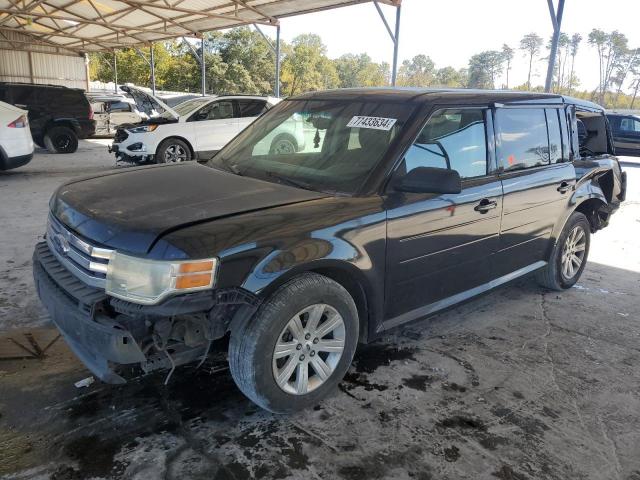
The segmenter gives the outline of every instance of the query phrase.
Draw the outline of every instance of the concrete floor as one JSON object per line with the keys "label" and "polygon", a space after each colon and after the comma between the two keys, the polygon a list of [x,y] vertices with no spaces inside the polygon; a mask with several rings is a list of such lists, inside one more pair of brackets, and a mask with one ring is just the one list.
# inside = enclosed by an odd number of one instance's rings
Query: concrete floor
{"label": "concrete floor", "polygon": [[[360,348],[353,366],[335,395],[308,411],[287,417],[269,414],[252,405],[235,387],[222,359],[211,359],[203,369],[182,368],[165,389],[162,376],[152,376],[118,387],[96,384],[82,390],[72,384],[88,374],[60,340],[52,344],[43,360],[0,360],[0,478],[65,480],[89,478],[324,479],[593,479],[640,480],[640,231],[640,167],[628,166],[629,190],[628,199],[608,228],[594,236],[589,264],[576,288],[559,294],[543,291],[530,279],[521,280],[436,317],[404,328],[379,342]],[[75,155],[48,155],[40,152],[26,168],[0,174],[1,227],[0,232],[0,357],[22,352],[9,338],[30,348],[47,346],[56,336],[33,292],[30,268],[31,249],[44,231],[48,198],[59,183],[72,176],[97,172],[114,166],[103,141],[83,142]]]}

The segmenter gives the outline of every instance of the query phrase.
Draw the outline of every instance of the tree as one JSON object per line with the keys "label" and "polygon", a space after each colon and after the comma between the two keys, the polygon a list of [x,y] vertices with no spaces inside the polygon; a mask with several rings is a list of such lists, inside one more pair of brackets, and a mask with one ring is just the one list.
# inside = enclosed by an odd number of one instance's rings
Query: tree
{"label": "tree", "polygon": [[491,51],[485,51],[472,56],[469,62],[469,87],[474,88],[495,88],[495,78],[503,72],[503,56],[501,52],[493,50]]}
{"label": "tree", "polygon": [[387,84],[389,75],[389,65],[385,63],[380,64],[374,63],[366,53],[360,54],[347,54],[343,55],[334,61],[335,66],[339,80],[339,86],[342,88],[361,87],[380,86]]}
{"label": "tree", "polygon": [[619,67],[622,58],[627,51],[628,40],[625,35],[617,31],[607,33],[598,29],[593,29],[589,34],[588,39],[588,43],[597,49],[599,61],[599,85],[598,87],[600,103],[604,105],[605,95],[609,88],[614,70]]}
{"label": "tree", "polygon": [[616,106],[625,81],[630,73],[635,70],[640,66],[640,48],[627,50],[622,57],[620,62],[616,69],[616,73],[612,81],[617,85],[616,93],[613,101],[613,105]]}
{"label": "tree", "polygon": [[413,57],[413,59],[403,61],[398,73],[397,84],[403,86],[425,87],[433,84],[435,71],[435,64],[429,57],[423,54],[420,54]]}
{"label": "tree", "polygon": [[290,96],[304,91],[317,90],[337,87],[339,80],[334,63],[326,57],[326,48],[317,34],[303,34],[294,38],[290,47],[285,49],[285,55],[282,65],[282,78],[283,90]]}
{"label": "tree", "polygon": [[450,87],[461,88],[466,86],[466,73],[460,70],[455,70],[452,66],[448,66],[436,70],[435,74],[434,83],[435,86],[444,87]]}
{"label": "tree", "polygon": [[508,89],[509,87],[509,73],[511,68],[511,64],[515,54],[515,50],[508,45],[503,43],[502,50],[502,56],[503,60],[506,64],[506,79],[505,88]]}
{"label": "tree", "polygon": [[528,73],[527,80],[527,88],[531,90],[531,78],[533,59],[540,53],[540,49],[543,42],[542,38],[535,33],[529,33],[522,38],[520,42],[520,48],[525,54],[529,59]]}
{"label": "tree", "polygon": [[570,42],[570,46],[571,64],[569,77],[568,82],[568,93],[571,94],[572,88],[575,82],[574,72],[575,58],[578,52],[579,46],[582,40],[582,36],[578,33],[572,35]]}

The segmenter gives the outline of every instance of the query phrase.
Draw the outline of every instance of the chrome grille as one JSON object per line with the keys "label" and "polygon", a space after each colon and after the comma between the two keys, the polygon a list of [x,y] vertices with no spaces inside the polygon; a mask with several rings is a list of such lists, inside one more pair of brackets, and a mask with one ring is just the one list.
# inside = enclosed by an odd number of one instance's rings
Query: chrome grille
{"label": "chrome grille", "polygon": [[114,250],[97,247],[92,245],[71,232],[60,222],[51,215],[49,215],[46,240],[49,248],[63,266],[85,283],[98,288],[105,288],[107,267]]}

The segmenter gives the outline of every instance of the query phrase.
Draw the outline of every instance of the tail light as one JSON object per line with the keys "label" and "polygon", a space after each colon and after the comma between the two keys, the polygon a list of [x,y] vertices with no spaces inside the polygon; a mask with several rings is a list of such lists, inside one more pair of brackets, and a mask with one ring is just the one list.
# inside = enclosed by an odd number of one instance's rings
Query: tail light
{"label": "tail light", "polygon": [[94,119],[94,112],[91,106],[89,106],[89,119],[92,120]]}
{"label": "tail light", "polygon": [[8,124],[9,129],[10,128],[24,128],[28,126],[28,119],[26,115],[21,115],[19,118]]}

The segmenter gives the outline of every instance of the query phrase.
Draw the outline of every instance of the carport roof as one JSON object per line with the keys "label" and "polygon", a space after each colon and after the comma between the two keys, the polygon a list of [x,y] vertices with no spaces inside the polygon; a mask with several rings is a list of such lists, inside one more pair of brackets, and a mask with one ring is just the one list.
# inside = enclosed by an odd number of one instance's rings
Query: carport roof
{"label": "carport roof", "polygon": [[[147,0],[0,0],[0,42],[4,32],[27,34],[38,43],[80,52],[100,51],[139,46],[153,42],[184,36],[199,36],[204,32],[249,24],[277,25],[280,18],[361,3],[366,3],[373,0]],[[378,0],[379,2],[398,6],[402,0]]]}

